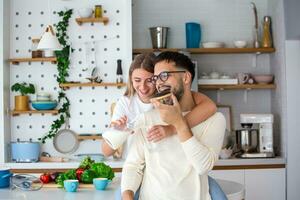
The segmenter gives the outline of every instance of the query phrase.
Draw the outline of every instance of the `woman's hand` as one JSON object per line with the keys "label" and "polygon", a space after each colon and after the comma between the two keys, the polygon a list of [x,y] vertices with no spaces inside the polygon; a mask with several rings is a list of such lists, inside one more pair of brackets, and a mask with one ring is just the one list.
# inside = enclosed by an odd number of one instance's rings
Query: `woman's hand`
{"label": "woman's hand", "polygon": [[111,121],[110,127],[115,127],[122,130],[122,129],[126,128],[127,120],[128,120],[127,116],[124,116],[119,119],[112,122]]}
{"label": "woman's hand", "polygon": [[174,127],[170,125],[166,126],[162,125],[156,125],[152,127],[148,130],[147,137],[148,141],[157,142],[165,138],[174,134],[175,130],[175,128]]}

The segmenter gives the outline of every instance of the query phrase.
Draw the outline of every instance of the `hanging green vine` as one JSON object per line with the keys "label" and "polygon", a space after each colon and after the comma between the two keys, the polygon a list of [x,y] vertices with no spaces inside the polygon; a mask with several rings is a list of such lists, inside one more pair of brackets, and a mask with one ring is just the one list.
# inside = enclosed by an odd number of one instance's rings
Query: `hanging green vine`
{"label": "hanging green vine", "polygon": [[[70,63],[69,57],[71,51],[73,51],[67,41],[68,38],[67,33],[67,29],[69,25],[69,20],[73,13],[73,9],[68,9],[70,10],[62,11],[58,12],[58,14],[61,18],[61,19],[56,26],[56,32],[57,30],[56,36],[58,40],[62,47],[62,50],[55,52],[57,59],[57,67],[58,73],[57,80],[58,84],[65,83],[67,79],[65,78],[69,76],[68,72]],[[54,137],[58,131],[70,116],[69,107],[70,109],[70,103],[64,91],[64,88],[61,88],[58,95],[58,102],[62,105],[58,112],[60,113],[58,119],[54,120],[50,127],[49,131],[46,135],[39,139],[43,144],[48,139],[50,139]]]}

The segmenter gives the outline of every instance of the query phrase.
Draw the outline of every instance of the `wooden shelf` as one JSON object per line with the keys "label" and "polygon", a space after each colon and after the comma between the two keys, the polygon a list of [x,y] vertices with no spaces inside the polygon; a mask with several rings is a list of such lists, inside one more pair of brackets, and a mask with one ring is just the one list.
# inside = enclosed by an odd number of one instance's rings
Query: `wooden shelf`
{"label": "wooden shelf", "polygon": [[101,134],[98,134],[94,135],[78,135],[77,137],[79,141],[88,140],[102,140],[102,135]]}
{"label": "wooden shelf", "polygon": [[106,17],[101,17],[103,18],[76,18],[76,23],[77,21],[78,25],[82,25],[82,23],[103,23],[105,26],[109,21],[110,20]]}
{"label": "wooden shelf", "polygon": [[107,86],[118,87],[122,87],[126,86],[126,83],[95,83],[89,82],[91,83],[68,83],[60,84],[60,87],[63,88],[67,89],[71,87],[103,87]]}
{"label": "wooden shelf", "polygon": [[9,63],[10,62],[15,65],[17,65],[21,62],[52,62],[50,63],[55,64],[57,60],[56,57],[50,57],[48,58],[13,58],[9,59]]}
{"label": "wooden shelf", "polygon": [[133,54],[145,53],[150,52],[176,51],[174,52],[182,51],[186,51],[191,53],[192,54],[232,54],[251,53],[255,53],[259,54],[264,53],[271,53],[275,52],[275,48],[187,48],[189,49],[181,48],[169,48],[167,49],[133,49]]}
{"label": "wooden shelf", "polygon": [[198,89],[201,90],[240,90],[245,89],[249,90],[254,89],[275,89],[276,87],[276,85],[274,84],[240,84],[236,85],[198,85]]}
{"label": "wooden shelf", "polygon": [[12,110],[14,111],[11,111],[12,116],[17,116],[21,114],[49,114],[56,115],[58,114],[58,110],[34,110],[22,111],[18,111]]}

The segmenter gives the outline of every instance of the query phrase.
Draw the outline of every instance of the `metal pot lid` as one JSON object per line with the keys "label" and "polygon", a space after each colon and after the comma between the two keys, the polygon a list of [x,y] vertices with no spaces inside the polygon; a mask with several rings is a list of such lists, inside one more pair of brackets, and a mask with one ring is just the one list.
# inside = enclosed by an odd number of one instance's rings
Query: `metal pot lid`
{"label": "metal pot lid", "polygon": [[53,140],[53,144],[55,149],[59,152],[62,153],[71,153],[75,152],[78,148],[79,146],[79,142],[77,136],[77,135],[74,131],[67,129],[61,129],[55,136]]}

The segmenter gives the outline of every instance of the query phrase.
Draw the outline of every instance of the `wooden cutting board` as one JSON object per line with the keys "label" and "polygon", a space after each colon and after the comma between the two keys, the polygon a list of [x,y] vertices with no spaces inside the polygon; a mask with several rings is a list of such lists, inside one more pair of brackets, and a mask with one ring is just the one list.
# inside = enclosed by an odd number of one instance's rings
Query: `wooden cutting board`
{"label": "wooden cutting board", "polygon": [[[43,188],[59,188],[59,185],[55,183],[46,183],[48,184],[43,184]],[[94,185],[92,184],[84,184],[80,183],[79,186],[79,188],[86,189],[93,189],[94,187]]]}

